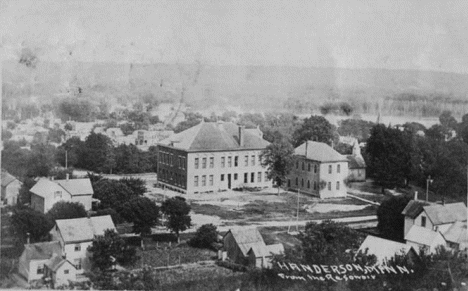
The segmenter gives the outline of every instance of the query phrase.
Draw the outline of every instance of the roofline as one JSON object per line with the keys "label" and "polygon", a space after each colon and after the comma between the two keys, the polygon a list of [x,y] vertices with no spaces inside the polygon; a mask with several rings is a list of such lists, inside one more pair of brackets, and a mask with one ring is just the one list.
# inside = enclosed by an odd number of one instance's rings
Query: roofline
{"label": "roofline", "polygon": [[64,240],[65,245],[70,244],[79,243],[86,242],[90,242],[94,240],[94,236],[91,240],[88,239],[84,240],[68,241]]}
{"label": "roofline", "polygon": [[177,148],[177,147],[159,144],[157,145],[159,146],[166,147],[168,148],[180,150],[189,153],[196,153],[215,152],[224,152],[237,151],[256,150],[263,150],[267,147],[266,146],[263,148],[246,148],[228,149],[222,149],[204,150],[196,150]]}
{"label": "roofline", "polygon": [[304,155],[300,154],[294,154],[294,156],[305,157],[306,160],[322,163],[326,163],[341,162],[348,162],[347,158],[342,159],[338,160],[329,160],[321,161],[313,159],[308,158]]}

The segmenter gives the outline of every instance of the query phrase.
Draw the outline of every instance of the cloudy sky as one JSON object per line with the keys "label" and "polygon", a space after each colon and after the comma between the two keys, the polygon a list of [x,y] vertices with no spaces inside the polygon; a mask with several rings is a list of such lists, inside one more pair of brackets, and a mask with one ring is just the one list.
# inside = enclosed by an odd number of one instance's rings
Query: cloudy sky
{"label": "cloudy sky", "polygon": [[1,52],[5,59],[16,59],[24,46],[37,53],[42,61],[76,60],[80,61],[147,62],[192,63],[196,61],[214,65],[277,65],[361,68],[373,67],[393,69],[424,69],[468,73],[468,1],[426,0],[341,0],[267,1],[201,0],[193,1],[171,0],[167,1],[127,0],[90,1],[79,0],[40,1],[0,0],[0,27],[2,46]]}

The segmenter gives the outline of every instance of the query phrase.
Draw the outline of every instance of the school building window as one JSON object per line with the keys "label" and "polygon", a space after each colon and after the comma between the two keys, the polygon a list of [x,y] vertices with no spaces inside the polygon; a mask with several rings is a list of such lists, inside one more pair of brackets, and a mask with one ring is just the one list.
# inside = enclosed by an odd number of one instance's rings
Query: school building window
{"label": "school building window", "polygon": [[337,167],[337,173],[340,173],[340,164],[338,164]]}
{"label": "school building window", "polygon": [[197,187],[199,186],[199,177],[198,176],[194,176],[194,186]]}
{"label": "school building window", "polygon": [[220,179],[222,181],[224,181],[224,174],[221,174]]}
{"label": "school building window", "polygon": [[202,178],[202,186],[206,186],[206,175],[203,175]]}
{"label": "school building window", "polygon": [[301,179],[301,187],[304,187],[304,179]]}
{"label": "school building window", "polygon": [[313,189],[316,190],[317,190],[317,183],[315,180],[313,184]]}
{"label": "school building window", "polygon": [[228,167],[232,167],[232,157],[230,157],[232,156],[228,157]]}
{"label": "school building window", "polygon": [[196,165],[194,165],[196,170],[197,169],[199,168],[199,158],[195,158],[194,164]]}
{"label": "school building window", "polygon": [[311,170],[311,165],[312,164],[308,163],[308,172],[312,171]]}
{"label": "school building window", "polygon": [[336,183],[336,190],[339,190],[340,188],[340,183],[338,180]]}
{"label": "school building window", "polygon": [[245,157],[245,166],[247,167],[249,163],[247,154]]}
{"label": "school building window", "polygon": [[248,173],[244,173],[244,183],[248,183]]}
{"label": "school building window", "polygon": [[214,166],[214,157],[210,157],[210,168],[213,168]]}
{"label": "school building window", "polygon": [[251,162],[252,166],[255,166],[255,162],[256,158],[255,160],[255,155],[252,155],[251,158]]}
{"label": "school building window", "polygon": [[203,158],[202,159],[202,168],[206,168],[207,162],[207,158],[205,157]]}
{"label": "school building window", "polygon": [[221,157],[221,167],[224,168],[225,166],[225,157]]}
{"label": "school building window", "polygon": [[295,185],[298,186],[298,177],[296,177],[295,181]]}
{"label": "school building window", "polygon": [[234,180],[237,180],[238,179],[238,175],[236,172],[234,175]]}
{"label": "school building window", "polygon": [[213,181],[214,177],[215,176],[211,175],[209,177],[209,185],[212,186],[213,186]]}
{"label": "school building window", "polygon": [[314,173],[317,173],[318,169],[318,166],[316,165],[314,165]]}
{"label": "school building window", "polygon": [[331,190],[331,182],[328,182],[328,190]]}
{"label": "school building window", "polygon": [[332,174],[332,165],[329,165],[329,172],[328,170],[329,174]]}
{"label": "school building window", "polygon": [[303,161],[302,163],[302,169],[304,172],[305,169],[305,165]]}
{"label": "school building window", "polygon": [[258,177],[257,178],[258,182],[261,182],[262,180],[262,172],[259,172],[257,173]]}
{"label": "school building window", "polygon": [[234,167],[238,167],[238,156],[235,156],[234,161]]}
{"label": "school building window", "polygon": [[308,180],[307,183],[307,188],[311,189],[310,188],[310,180]]}
{"label": "school building window", "polygon": [[251,175],[251,183],[254,183],[255,179],[255,173],[252,172]]}

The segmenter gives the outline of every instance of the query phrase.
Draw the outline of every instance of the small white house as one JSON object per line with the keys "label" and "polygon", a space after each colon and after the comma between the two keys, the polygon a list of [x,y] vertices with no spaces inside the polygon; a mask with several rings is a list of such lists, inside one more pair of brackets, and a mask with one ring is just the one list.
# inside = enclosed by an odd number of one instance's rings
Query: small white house
{"label": "small white house", "polygon": [[54,255],[45,265],[46,266],[45,270],[45,274],[46,278],[50,278],[53,288],[60,286],[68,285],[71,282],[76,281],[76,277],[77,273],[76,267],[66,259],[58,255]]}
{"label": "small white house", "polygon": [[374,236],[368,235],[359,248],[357,252],[365,253],[376,256],[377,264],[384,264],[391,260],[397,255],[408,257],[412,262],[417,257],[417,253],[415,249],[410,245]]}
{"label": "small white house", "polygon": [[435,231],[427,228],[416,225],[413,225],[410,230],[405,236],[406,244],[413,247],[414,249],[419,251],[421,248],[425,248],[428,253],[436,253],[437,248],[440,246],[447,247],[445,239],[439,231]]}
{"label": "small white house", "polygon": [[55,255],[61,257],[63,253],[60,243],[57,241],[50,242],[45,242],[30,244],[25,244],[25,248],[22,254],[19,259],[18,270],[19,274],[23,276],[27,281],[29,283],[37,280],[41,280],[45,275],[45,266],[48,261]]}

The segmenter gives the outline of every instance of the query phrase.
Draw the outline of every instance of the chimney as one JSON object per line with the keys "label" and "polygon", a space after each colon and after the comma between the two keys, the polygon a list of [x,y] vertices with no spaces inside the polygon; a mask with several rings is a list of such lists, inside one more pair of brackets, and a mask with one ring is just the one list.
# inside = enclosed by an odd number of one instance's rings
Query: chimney
{"label": "chimney", "polygon": [[29,246],[30,242],[30,234],[28,231],[26,234],[27,238],[26,239],[26,244],[28,244]]}
{"label": "chimney", "polygon": [[245,127],[243,126],[239,126],[239,146],[242,147],[244,146],[244,133]]}
{"label": "chimney", "polygon": [[415,191],[414,194],[414,200],[417,201],[418,199],[418,191]]}
{"label": "chimney", "polygon": [[69,173],[66,173],[66,180],[69,180]]}

